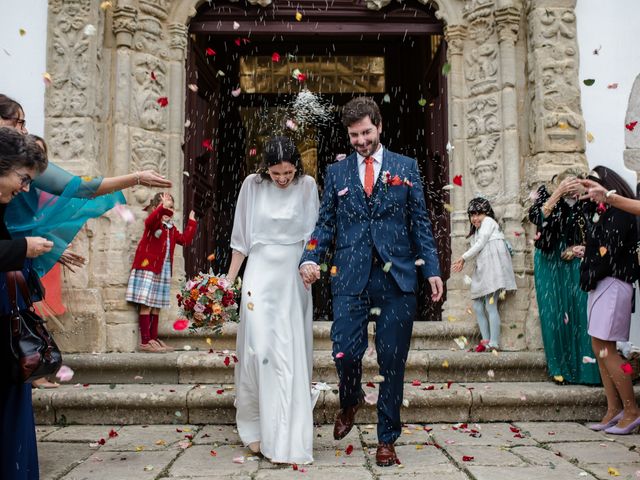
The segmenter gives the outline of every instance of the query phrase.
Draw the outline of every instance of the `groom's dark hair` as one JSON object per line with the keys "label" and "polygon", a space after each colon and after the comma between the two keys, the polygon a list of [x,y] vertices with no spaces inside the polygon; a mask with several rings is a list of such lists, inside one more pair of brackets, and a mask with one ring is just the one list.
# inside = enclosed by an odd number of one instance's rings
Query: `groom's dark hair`
{"label": "groom's dark hair", "polygon": [[361,96],[351,100],[343,107],[342,118],[342,122],[345,128],[347,128],[357,122],[367,117],[369,117],[373,125],[378,126],[381,124],[382,119],[379,107],[371,97]]}

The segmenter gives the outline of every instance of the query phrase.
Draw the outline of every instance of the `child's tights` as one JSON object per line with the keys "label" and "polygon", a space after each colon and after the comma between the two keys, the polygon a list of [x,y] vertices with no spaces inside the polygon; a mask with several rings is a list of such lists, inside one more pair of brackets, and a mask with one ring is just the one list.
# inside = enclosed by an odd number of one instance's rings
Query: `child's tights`
{"label": "child's tights", "polygon": [[493,293],[479,298],[474,299],[473,307],[476,314],[477,320],[483,340],[489,340],[488,346],[498,348],[500,337],[500,318],[498,310],[498,292]]}

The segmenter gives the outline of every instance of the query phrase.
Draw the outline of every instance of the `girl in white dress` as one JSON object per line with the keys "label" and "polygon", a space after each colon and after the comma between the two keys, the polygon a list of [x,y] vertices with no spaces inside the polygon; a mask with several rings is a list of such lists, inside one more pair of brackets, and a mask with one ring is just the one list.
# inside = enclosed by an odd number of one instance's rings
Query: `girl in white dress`
{"label": "girl in white dress", "polygon": [[238,431],[243,443],[256,453],[260,452],[273,462],[303,464],[313,462],[313,407],[318,395],[312,396],[311,384],[313,361],[312,304],[311,291],[305,288],[297,270],[304,246],[312,233],[318,216],[319,200],[316,184],[312,177],[304,175],[300,154],[291,140],[285,137],[275,137],[266,142],[263,165],[259,173],[250,175],[244,180],[237,203],[231,240],[232,259],[228,277],[233,281],[247,257],[243,281],[237,344],[238,363],[235,368],[236,405],[236,419]]}
{"label": "girl in white dress", "polygon": [[452,266],[452,272],[460,272],[469,259],[476,258],[476,264],[471,279],[470,291],[474,309],[482,337],[483,343],[477,347],[475,351],[484,351],[487,343],[489,349],[499,349],[500,319],[498,308],[499,292],[517,290],[510,253],[504,235],[495,219],[495,215],[489,201],[484,198],[478,197],[470,201],[467,211],[471,226],[467,238],[472,237],[471,246]]}

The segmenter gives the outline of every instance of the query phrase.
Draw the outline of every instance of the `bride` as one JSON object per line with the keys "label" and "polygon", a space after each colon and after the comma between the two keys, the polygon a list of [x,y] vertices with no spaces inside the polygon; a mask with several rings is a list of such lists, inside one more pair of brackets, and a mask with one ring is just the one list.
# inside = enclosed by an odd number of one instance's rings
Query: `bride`
{"label": "bride", "polygon": [[273,462],[302,464],[313,462],[313,399],[311,391],[312,364],[312,293],[304,287],[298,272],[298,261],[317,221],[319,202],[317,188],[313,178],[304,174],[300,154],[291,140],[285,137],[274,137],[266,142],[262,168],[244,180],[237,203],[231,240],[232,259],[228,275],[231,281],[235,279],[244,261],[248,257],[243,281],[237,344],[238,363],[235,370],[237,428],[243,443],[255,453],[260,452]]}

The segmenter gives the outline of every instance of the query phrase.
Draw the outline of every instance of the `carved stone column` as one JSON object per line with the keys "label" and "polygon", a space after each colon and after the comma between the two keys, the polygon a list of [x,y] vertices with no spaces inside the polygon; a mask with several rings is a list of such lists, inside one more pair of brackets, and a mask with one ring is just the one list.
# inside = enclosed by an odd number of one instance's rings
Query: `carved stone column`
{"label": "carved stone column", "polygon": [[528,56],[528,73],[530,104],[529,140],[533,169],[530,176],[530,182],[547,181],[553,175],[570,166],[587,166],[584,154],[585,145],[584,124],[580,103],[580,91],[578,83],[578,67],[579,61],[576,29],[575,0],[564,0],[560,2],[551,0],[530,0],[527,5],[527,17],[529,29]]}

